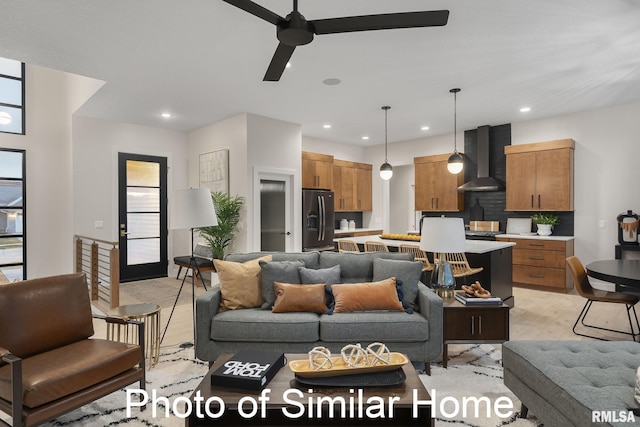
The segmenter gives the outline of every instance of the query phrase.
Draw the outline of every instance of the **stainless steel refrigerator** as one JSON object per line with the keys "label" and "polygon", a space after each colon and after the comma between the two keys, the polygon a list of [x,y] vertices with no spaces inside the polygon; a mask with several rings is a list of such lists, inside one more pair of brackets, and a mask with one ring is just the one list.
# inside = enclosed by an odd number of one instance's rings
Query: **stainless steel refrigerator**
{"label": "stainless steel refrigerator", "polygon": [[334,230],[335,226],[334,213],[334,193],[326,190],[317,190],[305,189],[303,192],[303,221],[302,246],[304,251],[323,250],[330,250],[334,249]]}

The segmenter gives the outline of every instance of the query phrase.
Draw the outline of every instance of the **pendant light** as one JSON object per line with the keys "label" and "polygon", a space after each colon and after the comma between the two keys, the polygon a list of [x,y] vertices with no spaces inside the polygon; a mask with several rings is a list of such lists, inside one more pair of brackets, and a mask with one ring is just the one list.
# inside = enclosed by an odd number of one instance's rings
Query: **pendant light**
{"label": "pendant light", "polygon": [[464,162],[463,158],[457,151],[457,113],[456,109],[457,105],[457,94],[462,89],[458,88],[450,89],[450,93],[454,93],[454,150],[453,154],[449,157],[448,161],[447,166],[448,171],[453,174],[458,174],[463,170]]}
{"label": "pendant light", "polygon": [[384,180],[388,180],[393,176],[393,171],[392,166],[388,163],[387,156],[387,113],[391,106],[383,106],[382,108],[385,112],[385,162],[381,165],[380,170],[380,177]]}

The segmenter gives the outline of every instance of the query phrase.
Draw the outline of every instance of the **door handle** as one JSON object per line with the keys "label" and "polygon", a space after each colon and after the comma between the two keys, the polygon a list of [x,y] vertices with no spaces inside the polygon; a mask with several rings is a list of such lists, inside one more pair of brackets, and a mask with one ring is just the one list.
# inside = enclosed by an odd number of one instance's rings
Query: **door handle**
{"label": "door handle", "polygon": [[130,235],[130,232],[122,230],[121,229],[120,236],[122,237],[126,237],[129,233]]}

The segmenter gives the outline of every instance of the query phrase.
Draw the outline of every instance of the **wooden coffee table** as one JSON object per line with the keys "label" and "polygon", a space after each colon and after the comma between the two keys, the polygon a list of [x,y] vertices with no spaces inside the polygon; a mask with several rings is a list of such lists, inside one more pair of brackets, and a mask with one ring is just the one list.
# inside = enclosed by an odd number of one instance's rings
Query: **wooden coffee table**
{"label": "wooden coffee table", "polygon": [[[203,417],[198,416],[195,402],[190,417],[186,419],[186,426],[206,426],[213,425],[222,426],[328,426],[332,425],[367,426],[383,425],[420,426],[434,426],[430,405],[419,404],[417,416],[413,417],[414,389],[418,401],[430,401],[431,397],[425,388],[411,362],[402,367],[407,378],[403,384],[391,386],[354,388],[344,387],[315,387],[303,386],[296,381],[293,373],[286,364],[267,385],[269,399],[265,404],[266,411],[263,418],[261,411],[260,392],[247,391],[211,386],[210,374],[233,355],[227,354],[219,357],[189,398],[193,403],[199,391],[200,413]],[[367,399],[374,396],[384,399],[384,417],[368,418],[364,416],[359,418],[358,409],[361,400],[364,414],[369,406]],[[333,403],[334,417],[330,418],[328,412],[328,404],[322,405],[322,413],[318,417],[317,410],[318,398],[331,398],[343,397],[346,402],[346,417],[342,418],[340,412],[341,404]],[[220,412],[223,416],[215,418],[207,417],[204,406],[206,401],[213,397],[223,399],[225,406],[224,412],[220,411],[216,399],[211,399],[207,406],[212,414]],[[245,418],[238,412],[238,402],[244,398],[243,409],[248,413],[252,408],[250,401],[257,402],[257,415]],[[307,354],[286,354],[287,360],[306,359]],[[396,399],[393,404],[393,418],[389,418],[388,403],[391,398]],[[285,415],[283,407],[288,410],[289,414],[300,415],[296,418]],[[310,399],[314,408],[310,419],[309,408]],[[372,401],[371,409],[375,409],[379,402]],[[353,400],[353,412],[349,409]],[[374,414],[381,414],[377,410]]]}

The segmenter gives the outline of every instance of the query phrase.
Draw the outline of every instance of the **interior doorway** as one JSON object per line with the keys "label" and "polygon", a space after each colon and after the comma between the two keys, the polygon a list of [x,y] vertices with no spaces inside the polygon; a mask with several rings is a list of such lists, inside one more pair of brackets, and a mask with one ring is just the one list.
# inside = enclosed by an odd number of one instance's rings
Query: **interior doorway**
{"label": "interior doorway", "polygon": [[167,221],[167,158],[125,153],[119,153],[119,236],[120,258],[120,280],[123,282],[161,277],[166,277],[168,264],[167,245],[168,226]]}

